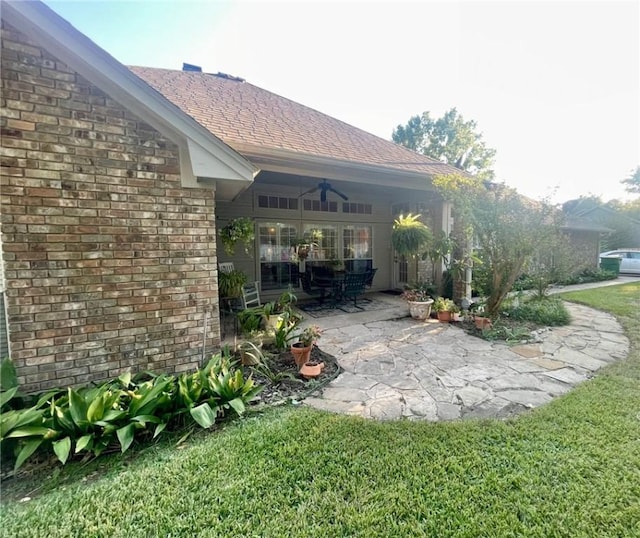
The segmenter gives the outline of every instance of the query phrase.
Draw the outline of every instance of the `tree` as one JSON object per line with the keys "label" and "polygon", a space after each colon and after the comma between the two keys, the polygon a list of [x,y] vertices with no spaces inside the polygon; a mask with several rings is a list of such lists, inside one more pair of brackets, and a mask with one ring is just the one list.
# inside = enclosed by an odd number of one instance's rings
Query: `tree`
{"label": "tree", "polygon": [[622,183],[625,184],[625,190],[630,193],[635,193],[640,194],[640,166],[637,166],[635,170],[631,174],[628,178],[622,180]]}
{"label": "tree", "polygon": [[444,114],[442,118],[436,119],[431,118],[428,111],[419,116],[412,117],[405,126],[400,125],[393,131],[392,136],[393,141],[417,152],[452,165],[473,175],[485,180],[494,178],[493,164],[496,151],[487,147],[482,139],[482,134],[477,132],[477,124],[474,120],[465,121],[455,107]]}
{"label": "tree", "polygon": [[487,300],[486,309],[490,317],[496,316],[504,299],[513,288],[517,278],[538,252],[545,250],[550,251],[558,237],[554,210],[548,203],[531,201],[518,194],[515,190],[503,185],[487,184],[478,178],[459,175],[449,175],[434,177],[434,185],[444,198],[453,203],[458,216],[469,228],[467,233],[472,233],[479,247],[478,256],[482,263],[482,270],[487,275],[484,292]]}

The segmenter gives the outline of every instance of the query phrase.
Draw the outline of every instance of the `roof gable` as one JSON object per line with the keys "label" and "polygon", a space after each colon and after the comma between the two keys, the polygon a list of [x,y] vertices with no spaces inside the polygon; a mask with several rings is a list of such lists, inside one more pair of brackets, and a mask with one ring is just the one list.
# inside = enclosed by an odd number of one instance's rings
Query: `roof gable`
{"label": "roof gable", "polygon": [[461,173],[458,169],[425,156],[352,126],[332,117],[236,78],[218,74],[143,67],[130,67],[131,70],[213,133],[242,154],[285,157],[304,156],[369,167],[373,167],[428,176],[454,172]]}
{"label": "roof gable", "polygon": [[183,183],[187,186],[199,186],[195,178],[202,177],[216,181],[217,190],[228,197],[233,197],[250,185],[258,170],[255,166],[218,138],[209,130],[205,129],[191,117],[152,88],[114,58],[40,1],[25,1],[4,0],[1,13],[2,19],[38,43],[81,75],[180,146]]}

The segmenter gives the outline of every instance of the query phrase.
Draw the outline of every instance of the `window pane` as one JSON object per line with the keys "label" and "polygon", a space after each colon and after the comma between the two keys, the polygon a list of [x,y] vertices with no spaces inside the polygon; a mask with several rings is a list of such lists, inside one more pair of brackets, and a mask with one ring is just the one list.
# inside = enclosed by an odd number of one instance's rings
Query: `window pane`
{"label": "window pane", "polygon": [[298,284],[298,271],[297,262],[292,258],[297,240],[297,228],[290,224],[270,222],[259,224],[260,260],[260,272],[262,289],[276,289],[285,288],[290,284],[296,288]]}

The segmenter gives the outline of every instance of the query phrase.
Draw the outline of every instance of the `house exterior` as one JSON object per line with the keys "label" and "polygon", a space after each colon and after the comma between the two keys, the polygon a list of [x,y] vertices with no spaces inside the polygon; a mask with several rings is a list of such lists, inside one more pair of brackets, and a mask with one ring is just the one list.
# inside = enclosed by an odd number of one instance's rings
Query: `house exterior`
{"label": "house exterior", "polygon": [[[1,195],[2,232],[1,239],[4,270],[0,285],[4,355],[10,353],[25,390],[30,391],[109,378],[125,370],[181,371],[200,364],[203,346],[211,347],[219,342],[215,208],[218,200],[231,199],[251,184],[257,169],[41,3],[35,2],[2,2]],[[205,323],[210,327],[203,342]]]}
{"label": "house exterior", "polygon": [[567,240],[568,252],[561,253],[567,258],[571,266],[571,270],[573,274],[578,274],[586,270],[597,270],[600,262],[601,242],[601,238],[613,232],[613,230],[605,227],[577,217],[566,217],[564,225],[560,227],[560,232]]}
{"label": "house exterior", "polygon": [[[343,263],[347,270],[378,269],[373,284],[373,289],[397,288],[419,277],[430,278],[430,270],[417,276],[415,264],[397,259],[391,248],[390,237],[394,218],[401,213],[420,213],[435,233],[452,230],[451,208],[432,190],[431,179],[434,175],[460,172],[454,168],[377,137],[317,111],[257,87],[239,78],[227,75],[132,66],[132,71],[262,170],[251,186],[231,202],[217,203],[218,227],[239,216],[252,217],[256,223],[256,242],[249,256],[239,249],[231,259],[219,249],[219,260],[232,262],[250,278],[260,282],[263,295],[276,296],[290,284],[298,286],[297,273],[300,269],[295,246],[301,242],[315,245],[304,266]],[[325,180],[347,198],[329,190],[324,199],[321,184]],[[298,288],[299,298],[305,294]]]}
{"label": "house exterior", "polygon": [[[420,212],[435,232],[452,230],[451,208],[430,187],[433,175],[457,171],[452,167],[417,154],[316,111],[226,75],[141,68],[128,69],[40,2],[3,1],[2,9],[1,185],[0,344],[3,357],[10,353],[26,392],[111,378],[128,369],[176,372],[200,365],[205,351],[220,345],[218,262],[230,261],[260,283],[265,296],[276,295],[290,284],[296,286],[297,246],[302,240],[314,242],[313,265],[340,258],[348,269],[378,268],[373,289],[396,287],[417,277],[413,266],[395,257],[389,241],[393,220],[399,213]],[[256,241],[249,256],[239,251],[230,258],[218,246],[217,229],[239,215],[255,219]],[[330,190],[314,189],[325,179],[348,200]]]}

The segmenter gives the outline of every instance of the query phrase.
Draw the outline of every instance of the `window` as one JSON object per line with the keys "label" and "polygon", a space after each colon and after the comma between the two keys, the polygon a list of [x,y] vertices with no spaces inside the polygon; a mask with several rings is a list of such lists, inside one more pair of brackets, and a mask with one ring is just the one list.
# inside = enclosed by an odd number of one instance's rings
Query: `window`
{"label": "window", "polygon": [[342,230],[343,258],[345,262],[345,267],[347,271],[362,272],[372,269],[372,240],[371,227],[363,225],[345,225]]}
{"label": "window", "polygon": [[319,224],[305,224],[303,230],[303,240],[311,246],[308,259],[312,261],[315,260],[324,261],[338,258],[337,225]]}
{"label": "window", "polygon": [[334,201],[330,201],[322,202],[316,199],[314,200],[305,199],[303,202],[303,209],[307,211],[328,212],[337,213],[338,209],[338,203]]}
{"label": "window", "polygon": [[275,196],[259,195],[258,198],[258,208],[282,209],[297,210],[298,208],[298,199],[296,198],[279,197]]}
{"label": "window", "polygon": [[298,274],[297,261],[295,257],[295,247],[297,243],[297,229],[295,225],[275,222],[259,223],[259,231],[258,235],[260,258],[260,277],[263,290],[285,288],[290,284],[297,288],[298,282]]}
{"label": "window", "polygon": [[372,204],[359,203],[347,202],[343,202],[343,213],[357,214],[361,214],[372,215]]}

